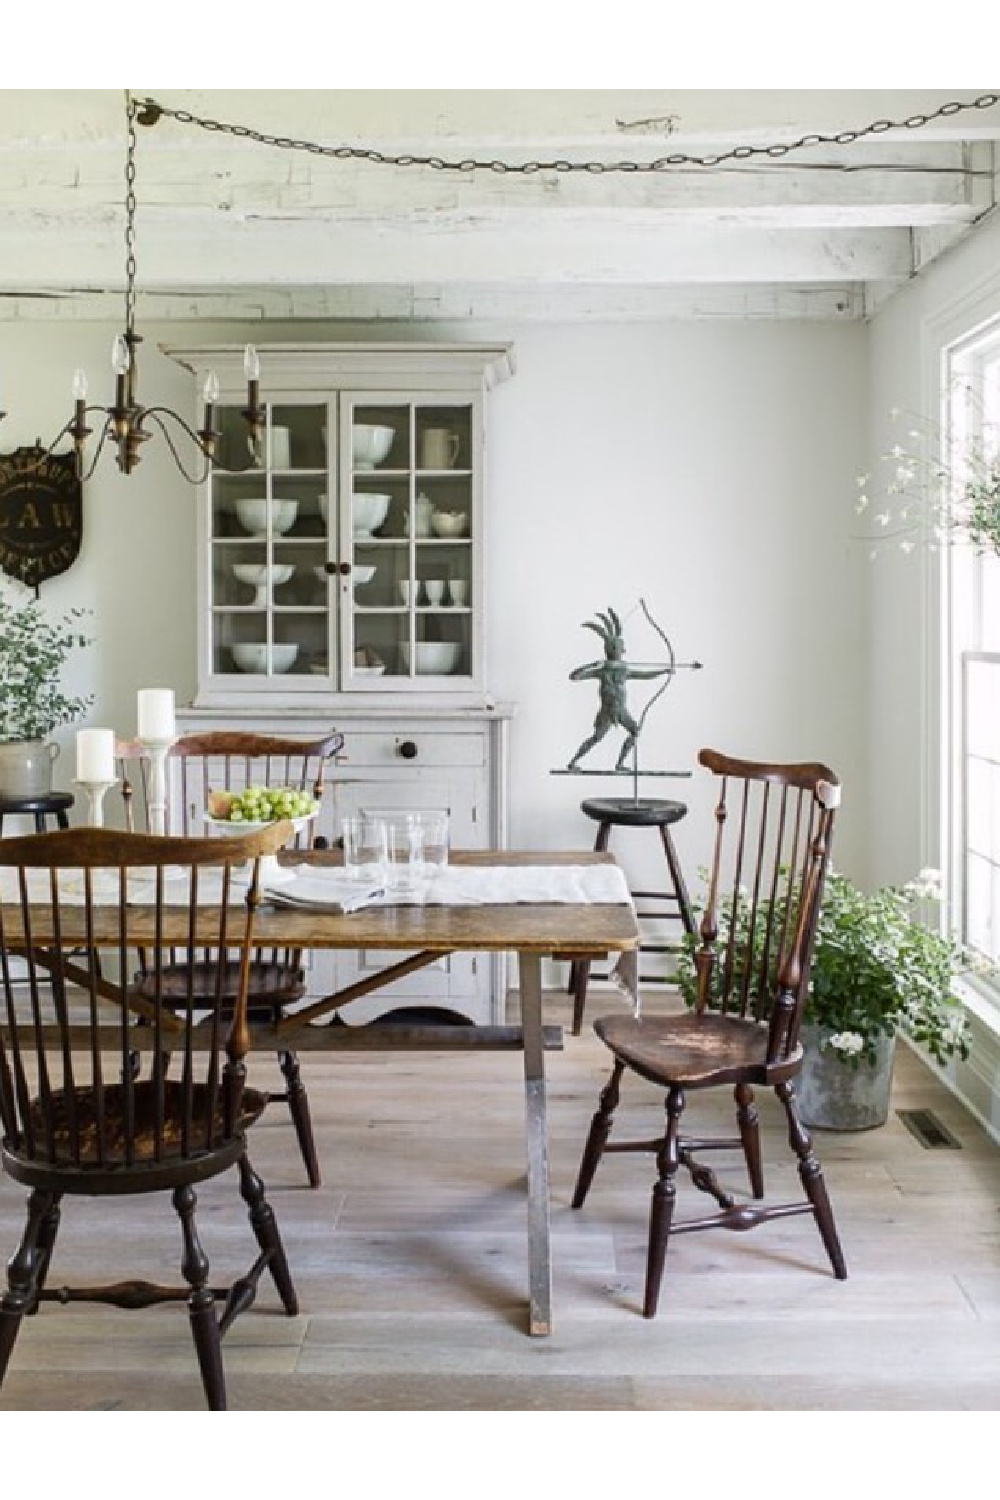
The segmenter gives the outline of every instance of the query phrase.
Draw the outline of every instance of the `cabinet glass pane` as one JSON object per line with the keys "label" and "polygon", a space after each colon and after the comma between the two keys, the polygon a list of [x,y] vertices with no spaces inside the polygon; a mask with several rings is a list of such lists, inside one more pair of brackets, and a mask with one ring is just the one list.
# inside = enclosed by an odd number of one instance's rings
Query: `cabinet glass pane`
{"label": "cabinet glass pane", "polygon": [[350,515],[353,573],[351,635],[355,676],[385,675],[397,679],[467,676],[472,672],[473,489],[472,456],[472,404],[410,402],[377,404],[358,400],[348,410],[352,453]]}
{"label": "cabinet glass pane", "polygon": [[237,407],[219,409],[224,463],[246,448],[250,467],[236,474],[214,471],[210,483],[210,652],[213,672],[275,677],[331,672],[335,648],[330,640],[337,599],[327,568],[336,555],[336,510],[328,505],[330,467],[326,455],[327,403],[270,407],[259,456],[247,450],[245,423]]}

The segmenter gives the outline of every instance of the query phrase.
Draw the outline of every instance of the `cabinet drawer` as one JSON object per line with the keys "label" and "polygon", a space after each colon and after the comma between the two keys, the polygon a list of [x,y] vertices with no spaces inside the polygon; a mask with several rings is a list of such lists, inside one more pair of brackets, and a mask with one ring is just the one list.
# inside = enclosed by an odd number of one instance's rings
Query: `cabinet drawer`
{"label": "cabinet drawer", "polygon": [[344,729],[344,746],[337,763],[348,771],[392,766],[397,769],[411,767],[415,770],[425,767],[482,767],[485,762],[485,739],[480,733],[434,733],[420,727],[411,731],[404,728],[385,732],[353,732],[347,724]]}

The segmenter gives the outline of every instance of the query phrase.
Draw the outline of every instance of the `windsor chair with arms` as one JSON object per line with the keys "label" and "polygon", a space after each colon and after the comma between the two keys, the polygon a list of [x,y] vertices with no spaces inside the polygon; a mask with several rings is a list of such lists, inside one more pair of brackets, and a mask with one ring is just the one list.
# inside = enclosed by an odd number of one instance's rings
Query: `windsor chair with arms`
{"label": "windsor chair with arms", "polygon": [[[209,791],[240,790],[248,786],[285,787],[308,791],[322,803],[327,763],[343,746],[343,735],[334,731],[316,740],[231,731],[216,731],[182,736],[171,748],[168,765],[172,794],[167,805],[176,831],[186,837],[204,833]],[[249,980],[249,1013],[251,1020],[278,1021],[307,992],[301,949],[257,949],[252,956]],[[286,1049],[277,1055],[286,1087],[269,1095],[270,1102],[287,1102],[310,1186],[319,1187],[321,1178],[307,1095],[296,1052]],[[135,742],[118,746],[127,827],[149,826],[149,765],[140,744]],[[204,953],[196,977],[199,986],[213,992],[218,978],[217,954]],[[170,1004],[174,983],[187,986],[187,977],[168,974],[164,976],[166,1003]],[[226,988],[231,995],[236,979],[231,964],[226,966]],[[141,974],[138,981],[140,993],[148,994],[149,983]]]}
{"label": "windsor chair with arms", "polygon": [[[44,1300],[105,1302],[128,1310],[185,1299],[206,1397],[212,1410],[227,1406],[221,1340],[236,1316],[254,1303],[259,1278],[268,1269],[287,1315],[297,1312],[297,1299],[275,1217],[248,1157],[245,1134],[266,1107],[267,1096],[246,1087],[247,993],[261,854],[276,851],[290,831],[288,823],[230,840],[164,838],[99,828],[75,829],[0,841],[0,964],[3,998],[0,1020],[0,1106],[3,1169],[29,1190],[25,1231],[7,1269],[7,1289],[0,1303],[0,1384],[4,1378],[23,1318]],[[142,1195],[169,1191],[181,1224],[183,1285],[163,1286],[140,1280],[51,1290],[46,1287],[64,1196]],[[209,1286],[209,1262],[195,1226],[196,1185],[235,1167],[260,1253],[249,1271],[224,1289]],[[195,990],[199,951],[208,942],[234,955],[237,983],[231,996],[220,983],[212,996]],[[138,945],[146,954],[144,994],[106,982],[97,952],[111,951],[123,976],[130,974]],[[162,1004],[169,937],[171,974],[188,973],[188,994],[168,1010]],[[249,889],[233,880],[234,866],[252,860]],[[148,1065],[136,1071],[129,1062],[139,1046],[148,1053]],[[23,960],[28,979],[11,980],[12,957]],[[179,1078],[167,1078],[167,1057],[180,1057]],[[207,1031],[194,1017],[207,1006],[210,1013]],[[226,1301],[220,1318],[214,1304]]]}
{"label": "windsor chair with arms", "polygon": [[[794,1081],[804,1058],[799,1033],[835,813],[841,794],[836,777],[822,764],[779,765],[746,761],[703,749],[698,761],[718,778],[715,845],[694,957],[696,995],[689,1014],[642,1017],[616,1015],[597,1018],[594,1028],[615,1059],[584,1149],[571,1205],[582,1207],[603,1154],[635,1150],[655,1153],[658,1177],[652,1190],[643,1312],[655,1316],[670,1235],[719,1226],[745,1230],[773,1218],[812,1213],[837,1279],[848,1274],[821,1168],[796,1107]],[[784,1108],[805,1198],[792,1203],[765,1205],[763,1168],[754,1087],[772,1087]],[[612,1122],[625,1070],[667,1091],[665,1134],[653,1140],[611,1141]],[[680,1131],[688,1093],[718,1087],[733,1088],[738,1136],[724,1139],[687,1136]],[[738,1202],[694,1153],[729,1148],[743,1151],[754,1203]],[[718,1212],[675,1224],[678,1167],[689,1170],[694,1186],[717,1200]]]}

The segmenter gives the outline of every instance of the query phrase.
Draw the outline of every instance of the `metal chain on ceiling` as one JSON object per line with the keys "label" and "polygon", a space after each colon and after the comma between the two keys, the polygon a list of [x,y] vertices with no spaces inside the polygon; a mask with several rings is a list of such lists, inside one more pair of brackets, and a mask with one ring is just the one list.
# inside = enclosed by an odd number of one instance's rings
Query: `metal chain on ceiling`
{"label": "metal chain on ceiling", "polygon": [[[442,156],[384,152],[373,147],[340,145],[336,146],[264,132],[250,126],[234,124],[199,116],[187,110],[171,108],[152,97],[142,98],[137,113],[138,122],[149,127],[163,117],[210,132],[248,140],[256,144],[340,160],[356,160],[380,166],[428,168],[444,172],[474,173],[478,171],[527,176],[545,172],[601,174],[623,173],[652,174],[679,168],[714,168],[763,159],[779,163],[792,154],[816,146],[848,146],[895,131],[918,130],[935,121],[973,110],[986,110],[1000,104],[1000,93],[987,93],[966,101],[951,101],[927,113],[911,115],[899,121],[877,120],[859,128],[827,134],[814,131],[789,142],[763,145],[739,145],[724,151],[703,155],[675,152],[649,160],[573,160],[562,158],[517,162],[469,157],[452,160]],[[859,168],[835,166],[831,169],[854,170]]]}

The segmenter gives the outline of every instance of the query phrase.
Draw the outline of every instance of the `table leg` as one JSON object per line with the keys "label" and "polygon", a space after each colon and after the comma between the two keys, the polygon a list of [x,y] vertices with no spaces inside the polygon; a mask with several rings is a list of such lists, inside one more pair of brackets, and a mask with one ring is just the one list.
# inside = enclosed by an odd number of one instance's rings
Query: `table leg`
{"label": "table leg", "polygon": [[549,1206],[549,1177],[542,1017],[541,960],[536,953],[519,953],[518,962],[525,1077],[528,1194],[529,1307],[529,1334],[546,1335],[551,1332],[551,1260]]}

